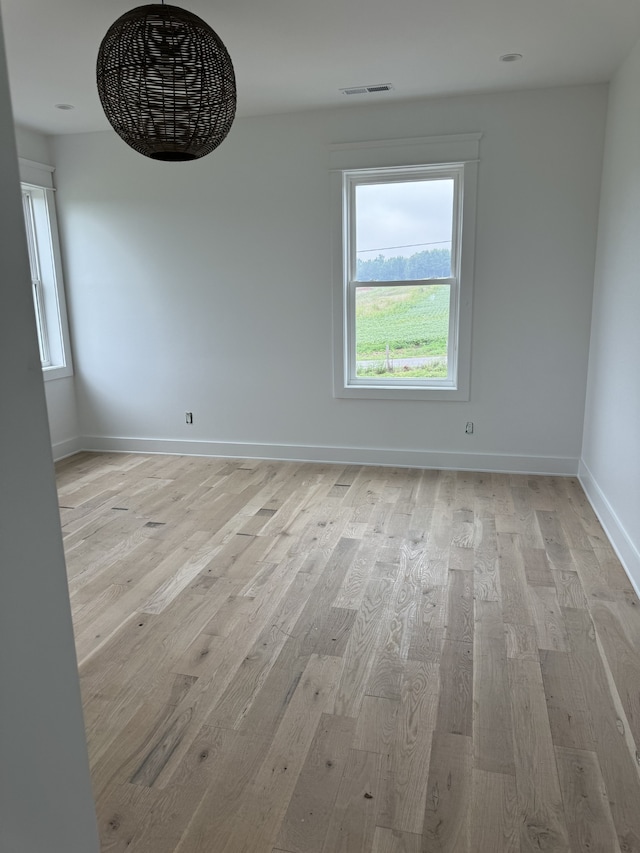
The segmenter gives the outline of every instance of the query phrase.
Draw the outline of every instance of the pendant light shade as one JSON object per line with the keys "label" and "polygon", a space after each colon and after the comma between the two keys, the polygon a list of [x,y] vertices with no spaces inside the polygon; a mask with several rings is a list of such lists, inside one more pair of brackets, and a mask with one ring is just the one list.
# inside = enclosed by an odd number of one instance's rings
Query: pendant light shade
{"label": "pendant light shade", "polygon": [[121,16],[109,29],[100,46],[97,63],[97,83],[100,99],[107,119],[123,140],[138,152],[153,159],[171,161],[193,160],[212,152],[227,136],[235,116],[236,92],[234,69],[227,49],[212,28],[196,15],[175,6],[152,4],[135,8]]}

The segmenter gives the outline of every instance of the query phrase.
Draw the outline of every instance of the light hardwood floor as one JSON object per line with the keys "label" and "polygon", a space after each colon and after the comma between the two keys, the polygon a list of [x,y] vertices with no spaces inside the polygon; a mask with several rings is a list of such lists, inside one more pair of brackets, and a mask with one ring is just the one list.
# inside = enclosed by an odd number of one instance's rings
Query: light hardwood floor
{"label": "light hardwood floor", "polygon": [[132,455],[80,454],[58,465],[59,492],[93,783],[103,853],[535,853],[640,853],[640,606],[576,479],[317,464]]}

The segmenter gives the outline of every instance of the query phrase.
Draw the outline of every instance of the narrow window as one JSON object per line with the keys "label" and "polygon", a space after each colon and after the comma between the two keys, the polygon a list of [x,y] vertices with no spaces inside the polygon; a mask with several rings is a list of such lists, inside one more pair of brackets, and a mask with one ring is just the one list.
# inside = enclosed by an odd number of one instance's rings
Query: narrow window
{"label": "narrow window", "polygon": [[[45,380],[60,378],[72,374],[62,272],[52,187],[38,185],[30,181],[22,183],[22,198],[31,277],[30,285],[32,290],[36,327],[41,361]],[[36,179],[39,175],[38,164],[29,163],[30,172]],[[50,172],[43,167],[44,180],[50,180]]]}
{"label": "narrow window", "polygon": [[47,367],[51,364],[50,359],[47,330],[43,287],[38,254],[38,245],[33,206],[33,190],[23,190],[22,196],[30,266],[32,291],[40,355],[42,366]]}

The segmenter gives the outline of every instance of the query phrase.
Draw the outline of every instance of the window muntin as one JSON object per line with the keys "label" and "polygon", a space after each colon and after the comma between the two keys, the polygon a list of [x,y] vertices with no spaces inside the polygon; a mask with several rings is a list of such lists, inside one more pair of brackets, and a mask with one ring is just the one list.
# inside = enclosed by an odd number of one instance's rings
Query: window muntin
{"label": "window muntin", "polygon": [[457,385],[460,282],[461,219],[464,164],[453,165],[348,171],[343,173],[345,217],[344,254],[345,284],[345,387],[435,389],[455,389]]}

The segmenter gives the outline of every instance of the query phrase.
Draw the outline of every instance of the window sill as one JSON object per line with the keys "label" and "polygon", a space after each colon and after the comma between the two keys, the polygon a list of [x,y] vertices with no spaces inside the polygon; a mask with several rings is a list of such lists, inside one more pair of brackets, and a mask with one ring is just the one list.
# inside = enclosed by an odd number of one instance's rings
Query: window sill
{"label": "window sill", "polygon": [[363,399],[433,401],[469,401],[470,397],[468,389],[458,388],[426,388],[414,386],[410,387],[388,387],[360,385],[356,386],[343,386],[335,387],[334,394],[335,398]]}
{"label": "window sill", "polygon": [[43,378],[45,382],[69,377],[73,376],[73,368],[69,365],[57,366],[52,366],[42,368]]}

